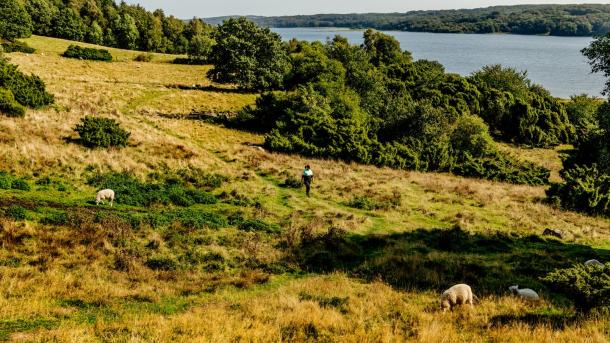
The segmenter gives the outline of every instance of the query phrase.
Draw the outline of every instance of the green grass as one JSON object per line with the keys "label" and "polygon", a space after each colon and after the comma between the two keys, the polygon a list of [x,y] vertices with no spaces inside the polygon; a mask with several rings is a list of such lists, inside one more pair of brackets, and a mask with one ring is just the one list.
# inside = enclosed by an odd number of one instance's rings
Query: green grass
{"label": "green grass", "polygon": [[[0,289],[2,340],[20,332],[24,340],[77,341],[227,341],[243,339],[280,341],[288,335],[296,341],[314,333],[320,341],[439,341],[451,336],[460,341],[492,341],[509,336],[515,341],[607,336],[607,318],[573,324],[569,300],[551,292],[538,279],[550,270],[593,258],[610,259],[610,220],[557,210],[543,203],[544,187],[517,186],[432,173],[424,174],[270,153],[251,147],[262,144],[265,137],[215,126],[197,118],[199,112],[233,112],[253,102],[257,95],[232,92],[232,86],[214,85],[204,77],[209,67],[165,64],[172,56],[157,56],[152,63],[125,62],[95,63],[58,57],[70,42],[34,36],[26,41],[39,50],[36,55],[12,54],[8,56],[25,71],[40,74],[58,99],[58,106],[30,112],[24,119],[0,118],[0,163],[12,176],[25,178],[31,190],[0,190],[0,212],[14,205],[26,209],[26,220],[17,222],[0,216]],[[128,206],[118,195],[114,207],[92,204],[97,188],[86,183],[92,172],[129,171],[143,183],[175,179],[184,168],[224,177],[216,186],[188,184],[214,194],[217,204],[182,206],[155,203],[150,206]],[[122,150],[89,150],[72,143],[73,127],[85,113],[114,118],[132,133],[131,143]],[[437,294],[453,283],[470,282],[482,301],[472,313],[439,315]],[[504,146],[520,158],[537,161],[558,170],[559,151]],[[518,302],[505,292],[511,282],[541,290],[545,302],[531,306]],[[297,179],[304,164],[312,164],[317,178],[310,198],[303,189],[283,186],[288,178]],[[567,235],[562,241],[540,237],[545,227],[562,229]],[[347,205],[357,197],[381,206],[355,208]],[[131,59],[137,52],[111,50],[121,60]],[[565,319],[561,332],[550,328]]]}
{"label": "green grass", "polygon": [[132,61],[137,56],[141,54],[149,54],[153,56],[152,62],[165,63],[171,62],[177,57],[182,57],[184,56],[156,53],[148,53],[121,49],[111,48],[87,43],[77,42],[55,38],[46,37],[33,35],[32,37],[20,40],[37,50],[37,53],[52,54],[59,55],[63,54],[70,45],[75,44],[84,47],[108,50],[113,56],[115,60],[122,61]]}

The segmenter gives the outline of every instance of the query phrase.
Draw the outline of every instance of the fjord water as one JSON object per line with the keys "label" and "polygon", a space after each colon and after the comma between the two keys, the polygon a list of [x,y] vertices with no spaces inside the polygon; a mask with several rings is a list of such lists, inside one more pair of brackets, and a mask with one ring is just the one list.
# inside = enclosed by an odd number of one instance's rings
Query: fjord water
{"label": "fjord water", "polygon": [[[582,93],[599,96],[604,84],[604,78],[598,74],[591,74],[587,60],[579,51],[590,44],[592,37],[560,37],[493,34],[488,35],[470,34],[448,34],[389,31],[384,33],[394,36],[400,42],[403,49],[410,51],[415,59],[437,60],[444,65],[447,71],[464,75],[468,75],[486,65],[499,64],[527,71],[529,77],[532,81],[545,87],[555,96],[563,98]],[[362,44],[364,31],[332,28],[273,28],[272,30],[280,34],[284,40],[296,39],[311,41],[324,41],[337,35],[345,36],[353,44]]]}

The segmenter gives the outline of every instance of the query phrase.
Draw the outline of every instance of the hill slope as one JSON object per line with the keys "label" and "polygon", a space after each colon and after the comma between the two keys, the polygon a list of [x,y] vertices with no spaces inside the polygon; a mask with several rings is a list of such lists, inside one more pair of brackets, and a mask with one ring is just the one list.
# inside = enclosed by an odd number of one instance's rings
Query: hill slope
{"label": "hill slope", "polygon": [[[544,188],[495,183],[440,174],[424,174],[270,153],[257,149],[264,137],[228,129],[197,119],[202,112],[231,112],[254,102],[255,96],[210,83],[204,76],[207,67],[129,61],[133,53],[123,51],[124,61],[111,63],[70,60],[59,57],[61,41],[36,36],[27,42],[40,50],[36,55],[12,54],[8,57],[24,71],[39,74],[57,99],[55,107],[29,112],[24,119],[0,118],[0,169],[31,184],[31,190],[0,190],[0,274],[0,339],[43,341],[128,341],[328,340],[403,341],[409,338],[425,342],[506,340],[510,341],[607,340],[607,320],[576,321],[564,299],[549,292],[537,279],[548,271],[593,257],[610,261],[610,221],[558,210],[542,203]],[[90,205],[97,189],[87,180],[110,171],[128,171],[148,184],[164,181],[202,185],[219,200],[216,204],[126,206],[119,193],[114,208]],[[121,150],[88,150],[75,143],[72,129],[85,114],[115,118],[132,133],[130,146]],[[439,315],[437,296],[442,289],[460,281],[470,282],[482,300],[473,311]],[[284,186],[287,179],[297,178],[304,163],[311,163],[317,176],[312,198],[307,198],[302,190]],[[531,306],[516,301],[504,292],[514,282],[541,290],[545,301]],[[538,236],[547,226],[565,231],[564,240],[546,239]],[[546,164],[555,166],[556,152],[546,151],[535,156],[551,156]],[[527,158],[533,153],[510,149]]]}

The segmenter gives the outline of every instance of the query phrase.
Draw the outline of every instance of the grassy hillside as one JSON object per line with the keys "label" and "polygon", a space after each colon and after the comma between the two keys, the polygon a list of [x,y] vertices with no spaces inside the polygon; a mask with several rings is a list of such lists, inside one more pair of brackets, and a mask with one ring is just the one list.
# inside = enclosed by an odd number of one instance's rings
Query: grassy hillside
{"label": "grassy hillside", "polygon": [[[593,258],[610,261],[610,220],[558,210],[543,203],[544,188],[497,183],[442,174],[425,174],[269,153],[256,147],[265,139],[261,136],[232,130],[203,122],[199,113],[232,112],[255,101],[255,97],[205,80],[206,67],[167,64],[168,56],[160,56],[151,63],[131,62],[135,52],[113,51],[120,61],[111,63],[70,60],[58,56],[69,42],[35,36],[27,42],[38,49],[37,55],[12,54],[8,57],[24,71],[41,76],[58,101],[52,108],[29,111],[24,119],[0,117],[0,169],[30,184],[30,191],[0,189],[0,340],[31,341],[384,341],[540,341],[607,341],[609,320],[605,318],[578,319],[564,298],[550,293],[538,279],[552,269]],[[114,207],[91,205],[96,189],[86,180],[109,171],[128,171],[147,182],[178,181],[201,185],[218,198],[219,203],[186,207],[173,205],[127,206],[119,193]],[[75,143],[72,129],[85,114],[114,118],[132,133],[129,147],[119,150],[88,150]],[[442,314],[438,310],[438,296],[443,289],[465,280],[482,299],[475,309]],[[302,190],[284,186],[287,179],[298,178],[304,164],[311,164],[317,176],[311,199]],[[506,146],[513,154],[558,169],[557,151],[521,149]],[[545,300],[532,306],[508,296],[507,287],[516,283],[539,290]],[[539,236],[545,228],[558,228],[565,233],[562,241]]]}

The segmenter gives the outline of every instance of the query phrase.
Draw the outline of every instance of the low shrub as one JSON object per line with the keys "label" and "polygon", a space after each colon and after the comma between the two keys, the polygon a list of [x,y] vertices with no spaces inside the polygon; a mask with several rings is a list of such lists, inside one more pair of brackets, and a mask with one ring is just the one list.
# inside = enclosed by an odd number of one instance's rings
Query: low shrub
{"label": "low shrub", "polygon": [[161,256],[150,257],[146,262],[146,265],[151,269],[156,270],[160,270],[169,271],[178,269],[178,263],[173,257]]}
{"label": "low shrub", "polygon": [[41,220],[41,223],[47,225],[65,225],[69,224],[69,219],[67,213],[63,212],[59,212],[57,213],[53,213],[45,217]]}
{"label": "low shrub", "polygon": [[347,205],[347,206],[358,209],[367,210],[375,210],[380,209],[383,207],[376,200],[365,196],[358,196],[353,198],[345,204]]}
{"label": "low shrub", "polygon": [[18,52],[30,54],[34,53],[37,50],[27,45],[26,43],[18,41],[11,42],[9,41],[5,41],[0,44],[4,52],[9,53]]}
{"label": "low shrub", "polygon": [[0,172],[0,189],[4,189],[6,190],[11,189],[11,188],[13,177],[5,172]]}
{"label": "low shrub", "polygon": [[8,89],[4,88],[0,88],[0,113],[10,117],[22,117],[25,115],[26,111],[25,107],[18,103],[14,97],[13,93]]}
{"label": "low shrub", "polygon": [[212,173],[211,174],[206,172],[201,169],[192,167],[188,168],[180,169],[177,174],[181,181],[190,185],[197,188],[203,188],[207,190],[212,190],[221,187],[229,178],[223,175]]}
{"label": "low shrub", "polygon": [[27,217],[27,211],[26,209],[22,207],[17,205],[14,205],[9,207],[5,210],[6,216],[7,216],[15,220],[25,220]]}
{"label": "low shrub", "polygon": [[191,58],[177,57],[179,58],[175,58],[172,62],[173,64],[192,65],[205,65],[208,63],[204,60]]}
{"label": "low shrub", "polygon": [[302,187],[302,181],[293,176],[288,176],[284,181],[284,182],[280,184],[281,187],[286,188],[290,188],[297,189]]}
{"label": "low shrub", "polygon": [[86,60],[107,61],[112,61],[113,58],[109,51],[104,49],[98,49],[81,47],[76,45],[70,45],[67,50],[63,53],[62,57],[82,59]]}
{"label": "low shrub", "polygon": [[24,191],[28,191],[32,188],[31,187],[28,182],[23,179],[14,179],[11,184],[11,189],[19,190]]}
{"label": "low shrub", "polygon": [[581,264],[568,268],[555,270],[542,279],[549,287],[555,291],[565,294],[568,298],[573,300],[576,309],[583,312],[589,312],[595,308],[610,307],[610,264],[606,264],[604,267],[594,266],[587,266]]}
{"label": "low shrub", "polygon": [[562,171],[562,176],[565,182],[561,184],[553,184],[547,191],[547,198],[549,202],[559,205],[564,208],[592,214],[610,215],[610,175],[602,172],[598,169],[597,165],[589,166],[577,166],[568,170]]}
{"label": "low shrub", "polygon": [[170,215],[174,220],[179,222],[183,226],[188,228],[197,229],[205,229],[203,228],[216,229],[222,228],[228,226],[228,222],[226,217],[210,212],[201,211],[186,209],[171,213]]}
{"label": "low shrub", "polygon": [[473,157],[466,153],[463,161],[451,170],[454,174],[462,176],[482,178],[494,181],[499,181],[517,184],[544,185],[549,184],[550,171],[544,167],[528,162],[519,162],[510,157],[505,156],[498,154],[494,157]]}
{"label": "low shrub", "polygon": [[149,54],[138,54],[134,59],[134,61],[139,62],[150,62],[153,60],[154,56],[155,55]]}
{"label": "low shrub", "polygon": [[130,132],[123,129],[120,126],[114,119],[88,116],[81,119],[81,123],[77,125],[74,129],[80,136],[80,140],[81,144],[87,147],[92,148],[126,147],[130,135]]}
{"label": "low shrub", "polygon": [[38,76],[32,75],[26,75],[19,71],[17,66],[9,63],[6,60],[0,59],[0,88],[6,88],[12,92],[15,100],[21,105],[34,108],[39,108],[54,103],[54,97],[46,91],[44,82]]}
{"label": "low shrub", "polygon": [[253,232],[259,232],[274,233],[280,231],[280,227],[274,224],[270,224],[258,219],[251,220],[246,220],[242,222],[238,225],[238,229],[242,231]]}

